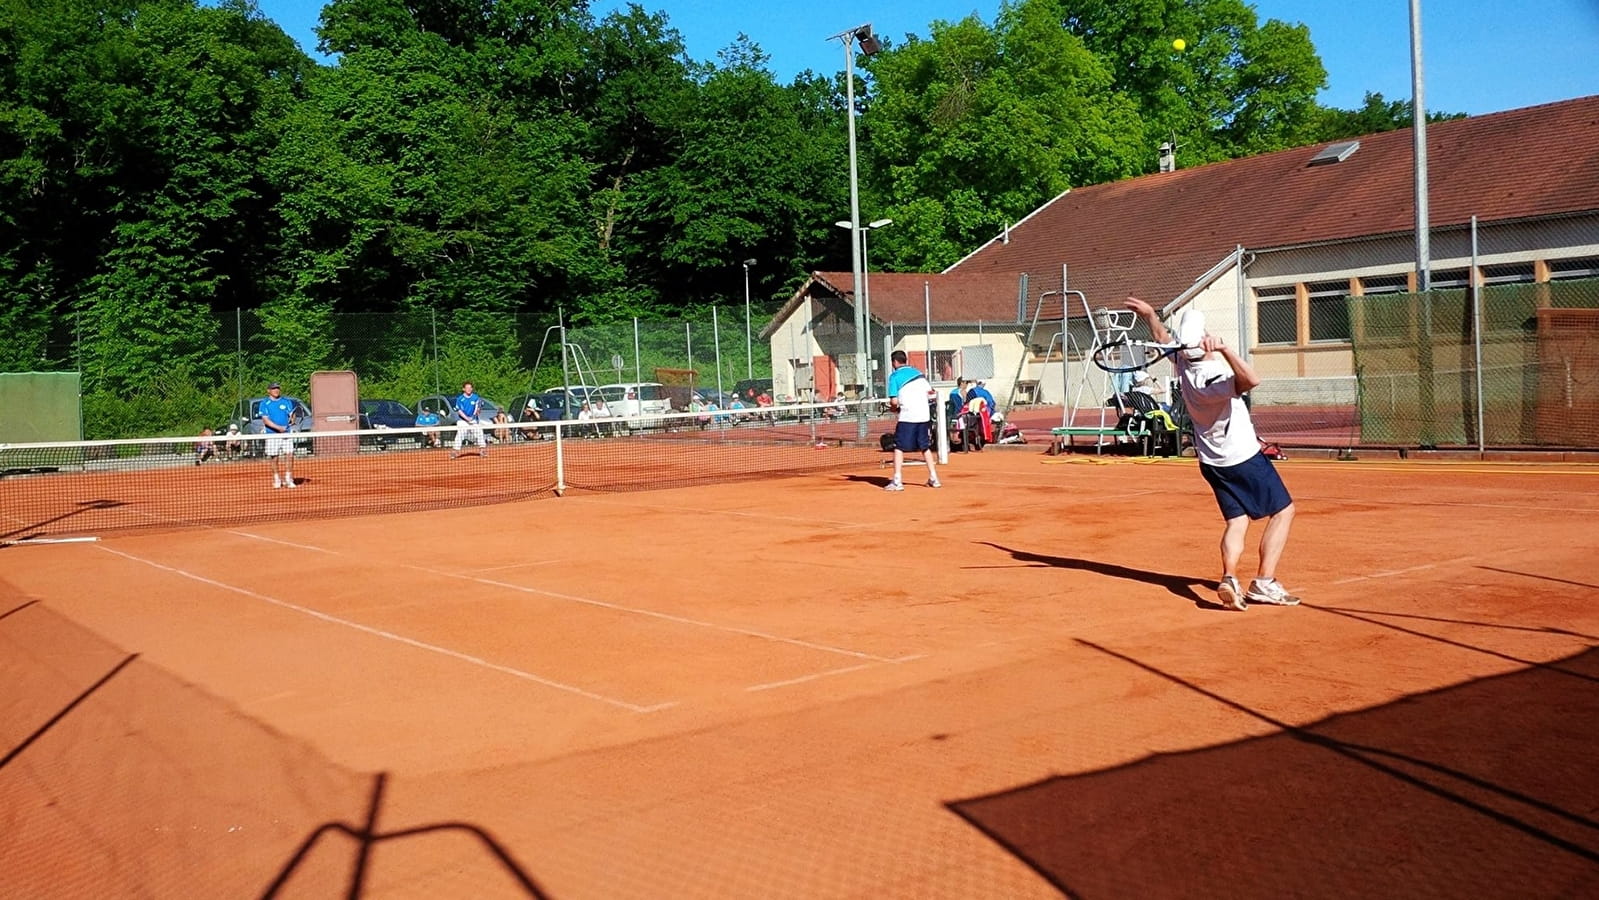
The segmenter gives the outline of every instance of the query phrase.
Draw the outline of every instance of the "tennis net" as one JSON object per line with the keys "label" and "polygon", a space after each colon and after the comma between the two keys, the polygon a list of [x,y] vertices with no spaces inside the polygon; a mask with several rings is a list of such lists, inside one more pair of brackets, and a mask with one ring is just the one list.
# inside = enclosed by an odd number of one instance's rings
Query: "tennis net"
{"label": "tennis net", "polygon": [[[55,539],[137,529],[171,529],[482,505],[553,496],[566,491],[628,491],[794,474],[870,464],[881,455],[876,434],[893,429],[876,401],[604,418],[380,429],[302,431],[288,437],[232,433],[198,436],[0,445],[0,542]],[[857,440],[860,415],[869,417],[870,441]]]}

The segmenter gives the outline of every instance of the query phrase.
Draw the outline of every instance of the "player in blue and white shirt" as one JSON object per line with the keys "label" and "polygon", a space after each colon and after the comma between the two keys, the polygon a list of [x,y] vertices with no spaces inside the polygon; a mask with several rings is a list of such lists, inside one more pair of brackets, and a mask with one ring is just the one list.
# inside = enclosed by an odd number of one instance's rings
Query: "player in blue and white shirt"
{"label": "player in blue and white shirt", "polygon": [[258,411],[267,437],[264,452],[269,461],[273,476],[273,488],[293,488],[297,487],[292,471],[294,451],[291,433],[294,422],[295,404],[292,400],[281,395],[281,384],[274,382],[268,385],[268,397],[259,402]]}
{"label": "player in blue and white shirt", "polygon": [[462,387],[462,391],[454,401],[457,429],[457,434],[451,454],[452,459],[457,457],[466,439],[470,435],[478,446],[480,456],[487,456],[486,441],[480,418],[483,406],[483,399],[475,394],[474,385],[470,382],[465,382]]}
{"label": "player in blue and white shirt", "polygon": [[933,406],[937,403],[937,395],[928,379],[917,369],[909,365],[906,353],[899,349],[891,354],[892,371],[886,385],[891,406],[898,411],[898,421],[895,432],[894,469],[893,480],[884,488],[889,491],[903,491],[902,472],[905,452],[922,452],[928,471],[927,487],[940,488],[932,447],[931,424]]}

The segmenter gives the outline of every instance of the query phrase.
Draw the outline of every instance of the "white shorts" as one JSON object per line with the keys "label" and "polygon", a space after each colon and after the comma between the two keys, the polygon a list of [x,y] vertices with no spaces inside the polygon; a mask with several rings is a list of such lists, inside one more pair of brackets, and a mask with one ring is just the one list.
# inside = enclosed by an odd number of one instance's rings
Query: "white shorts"
{"label": "white shorts", "polygon": [[265,455],[269,457],[280,456],[292,456],[294,452],[294,437],[270,437],[265,442]]}

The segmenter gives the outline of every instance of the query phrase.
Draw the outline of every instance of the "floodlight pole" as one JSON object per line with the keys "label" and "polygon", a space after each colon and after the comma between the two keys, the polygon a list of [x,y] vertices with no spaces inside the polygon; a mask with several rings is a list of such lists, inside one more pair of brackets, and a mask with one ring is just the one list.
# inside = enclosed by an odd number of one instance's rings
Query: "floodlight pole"
{"label": "floodlight pole", "polygon": [[749,272],[751,266],[757,262],[754,258],[743,260],[744,284],[746,315],[746,341],[747,379],[753,380],[752,334],[751,321]]}
{"label": "floodlight pole", "polygon": [[[863,387],[869,387],[870,381],[867,372],[867,351],[862,290],[862,254],[858,233],[860,225],[855,102],[853,85],[855,44],[857,40],[870,41],[874,53],[876,40],[872,33],[871,24],[867,24],[838,33],[830,38],[840,40],[845,53],[846,101],[849,163],[851,248],[852,266],[852,303],[854,315],[856,347],[856,378]],[[868,426],[865,404],[858,406],[857,439],[864,440],[868,435]]]}

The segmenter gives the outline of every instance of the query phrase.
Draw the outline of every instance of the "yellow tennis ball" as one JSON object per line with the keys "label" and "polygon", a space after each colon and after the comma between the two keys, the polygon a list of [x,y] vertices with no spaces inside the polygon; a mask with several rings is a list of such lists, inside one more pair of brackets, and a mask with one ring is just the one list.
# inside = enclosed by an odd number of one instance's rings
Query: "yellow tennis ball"
{"label": "yellow tennis ball", "polygon": [[1184,50],[1186,46],[1186,42],[1183,38],[1178,38],[1172,41],[1172,45],[1175,50],[1180,51]]}

